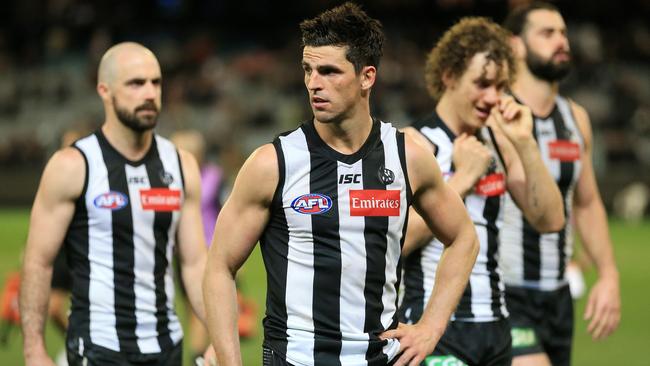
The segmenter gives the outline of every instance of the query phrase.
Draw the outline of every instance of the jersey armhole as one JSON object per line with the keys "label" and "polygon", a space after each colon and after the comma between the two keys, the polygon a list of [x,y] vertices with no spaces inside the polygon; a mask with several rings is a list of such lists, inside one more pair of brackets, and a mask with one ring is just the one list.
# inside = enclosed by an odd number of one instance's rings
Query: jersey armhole
{"label": "jersey armhole", "polygon": [[284,185],[285,177],[285,161],[284,156],[281,145],[280,139],[279,137],[273,140],[273,145],[277,156],[278,166],[278,182],[273,195],[271,206],[272,207],[282,208],[282,190]]}
{"label": "jersey armhole", "polygon": [[576,131],[579,139],[582,144],[584,150],[585,141],[583,133],[580,127],[580,123],[578,121],[574,112],[574,105],[577,105],[573,100],[569,98],[565,98],[567,102],[569,108],[568,109],[575,126]]}
{"label": "jersey armhole", "polygon": [[408,174],[406,158],[405,145],[405,136],[403,132],[396,130],[396,142],[397,140],[398,153],[405,181],[406,187],[406,191],[407,205],[410,206],[412,201],[412,190],[409,179]]}
{"label": "jersey armhole", "polygon": [[184,175],[184,171],[182,161],[181,159],[179,150],[176,147],[176,154],[178,161],[179,171],[181,179],[181,183],[183,192],[183,194],[186,194],[186,188]]}
{"label": "jersey armhole", "polygon": [[88,160],[85,154],[82,149],[78,147],[76,143],[70,146],[78,151],[79,151],[84,161],[85,170],[84,175],[84,181],[82,190],[79,196],[76,201],[76,206],[85,205],[85,197],[87,192],[89,177],[89,165]]}

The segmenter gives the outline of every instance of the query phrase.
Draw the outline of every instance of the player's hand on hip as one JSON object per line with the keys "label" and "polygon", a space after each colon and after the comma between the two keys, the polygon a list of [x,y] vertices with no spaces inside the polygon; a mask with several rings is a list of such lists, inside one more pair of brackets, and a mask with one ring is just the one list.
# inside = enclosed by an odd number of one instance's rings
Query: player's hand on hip
{"label": "player's hand on hip", "polygon": [[432,353],[441,335],[436,333],[431,329],[418,324],[411,325],[400,323],[396,329],[386,331],[379,336],[383,339],[397,339],[400,343],[400,353],[397,360],[394,364],[396,366],[418,366],[426,357]]}
{"label": "player's hand on hip", "polygon": [[617,279],[601,278],[596,282],[591,291],[588,300],[585,312],[584,319],[590,321],[587,329],[594,340],[602,340],[614,332],[619,325],[621,308],[619,286]]}
{"label": "player's hand on hip", "polygon": [[489,148],[482,143],[474,136],[470,136],[464,133],[463,133],[454,140],[453,151],[453,161],[456,173],[457,174],[462,172],[471,176],[474,181],[478,180],[487,170],[492,160],[492,155]]}
{"label": "player's hand on hip", "polygon": [[528,139],[532,139],[532,130],[533,124],[532,113],[529,107],[516,102],[512,96],[505,96],[500,99],[499,103],[492,108],[489,119],[492,125],[496,125],[506,136],[512,143],[516,145]]}
{"label": "player's hand on hip", "polygon": [[201,363],[199,365],[197,362],[197,366],[216,366],[218,365],[216,355],[216,353],[213,346],[209,345],[202,357]]}

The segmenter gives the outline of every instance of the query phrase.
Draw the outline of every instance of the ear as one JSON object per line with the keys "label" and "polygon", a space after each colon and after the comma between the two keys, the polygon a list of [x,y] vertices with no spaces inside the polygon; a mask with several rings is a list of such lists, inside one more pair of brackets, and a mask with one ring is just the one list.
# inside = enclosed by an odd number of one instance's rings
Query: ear
{"label": "ear", "polygon": [[376,74],[377,70],[375,66],[364,66],[360,73],[361,79],[361,86],[362,90],[368,90],[374,85],[376,78]]}
{"label": "ear", "polygon": [[111,93],[109,88],[107,84],[103,82],[99,82],[96,88],[97,92],[101,98],[102,100],[106,100],[110,99],[110,95]]}
{"label": "ear", "polygon": [[510,39],[510,45],[513,51],[515,58],[520,59],[522,59],[526,57],[526,46],[525,46],[523,38],[520,36],[511,36]]}
{"label": "ear", "polygon": [[453,89],[456,79],[452,76],[451,72],[448,70],[443,72],[442,77],[442,81],[445,87],[445,89]]}

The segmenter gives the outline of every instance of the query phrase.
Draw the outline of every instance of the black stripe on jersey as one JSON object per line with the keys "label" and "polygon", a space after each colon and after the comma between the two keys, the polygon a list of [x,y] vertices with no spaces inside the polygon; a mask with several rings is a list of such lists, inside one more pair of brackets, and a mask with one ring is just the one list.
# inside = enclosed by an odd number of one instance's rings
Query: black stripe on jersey
{"label": "black stripe on jersey", "polygon": [[[135,261],[134,255],[133,222],[131,206],[133,197],[129,197],[129,203],[121,209],[112,211],[113,256],[114,280],[114,301],[117,333],[121,352],[127,352],[140,353],[135,332],[137,324],[135,313],[134,271]],[[123,159],[109,144],[102,135],[98,134],[100,145],[108,173],[109,185],[110,190],[120,192],[128,196],[129,191]]]}
{"label": "black stripe on jersey", "polygon": [[[75,209],[73,218],[67,231],[63,250],[66,250],[66,254],[74,283],[72,287],[72,297],[70,318],[68,331],[69,335],[79,336],[83,338],[86,343],[90,344],[90,332],[89,328],[90,324],[89,287],[90,270],[89,251],[89,237],[88,214],[85,199],[88,185],[89,175],[89,166],[87,158],[83,151],[77,147],[72,146],[78,150],[84,159],[85,169],[85,175],[83,189],[75,204]],[[71,329],[75,326],[81,326],[81,329]]]}
{"label": "black stripe on jersey", "polygon": [[[167,247],[169,240],[168,234],[172,221],[172,212],[159,211],[155,211],[153,227],[155,243],[154,254],[154,280],[155,286],[156,308],[155,315],[157,320],[156,327],[159,345],[162,350],[173,348],[173,342],[170,335],[167,302],[167,295],[165,291],[165,279],[166,269],[169,265],[167,258]],[[168,188],[168,184],[163,183],[161,178],[165,173],[164,167],[160,159],[158,149],[154,139],[151,147],[155,152],[156,158],[148,160],[146,164],[146,169],[151,188]]]}
{"label": "black stripe on jersey", "polygon": [[[386,266],[387,236],[389,220],[387,216],[365,216],[364,236],[366,248],[366,274],[364,296],[366,302],[364,332],[369,334],[370,340],[365,359],[369,361],[369,366],[378,365],[385,365],[387,361],[387,356],[382,354],[382,348],[388,342],[380,340],[378,335],[385,330],[380,320],[384,308],[382,300],[383,290],[386,279]],[[378,173],[385,165],[385,151],[381,139],[377,139],[375,147],[363,161],[362,167],[363,189],[369,189],[386,190],[386,185],[379,180]]]}
{"label": "black stripe on jersey", "polygon": [[[560,160],[560,175],[557,183],[563,199],[563,202],[565,202],[563,211],[566,219],[568,213],[567,204],[567,196],[573,179],[574,171],[574,162],[570,161],[566,162]],[[558,139],[568,140],[571,139],[571,132],[567,127],[563,117],[558,108],[557,105],[553,113],[553,119],[554,125]],[[558,245],[559,259],[558,279],[563,279],[567,259],[564,250],[566,242],[566,233],[567,223],[559,233],[557,247]]]}
{"label": "black stripe on jersey", "polygon": [[[403,173],[406,187],[406,202],[407,206],[405,211],[406,213],[402,230],[402,234],[400,242],[400,248],[403,248],[404,243],[406,236],[409,216],[408,215],[412,200],[412,191],[409,180],[406,160],[405,135],[398,131],[396,137],[397,145],[401,168]],[[401,277],[403,260],[402,256],[400,254],[396,269],[396,275],[397,281],[395,286],[398,290],[401,284],[402,276]],[[398,324],[399,318],[399,312],[395,312],[394,319],[391,329]],[[399,296],[397,296],[395,300],[395,308],[399,309]]]}
{"label": "black stripe on jersey", "polygon": [[322,150],[311,144],[308,137],[308,147],[310,151],[311,168],[310,173],[310,192],[322,194],[331,198],[332,206],[326,213],[311,216],[313,243],[314,271],[314,281],[312,305],[315,338],[314,345],[314,358],[316,366],[340,365],[339,356],[342,347],[340,325],[340,288],[342,263],[339,230],[338,187],[338,166],[337,161],[322,154]]}
{"label": "black stripe on jersey", "polygon": [[[286,291],[289,244],[289,231],[287,221],[282,203],[282,195],[285,179],[285,161],[279,137],[272,142],[277,155],[279,172],[279,179],[271,205],[271,216],[260,242],[260,248],[263,253],[263,258],[267,272],[267,292],[266,307],[268,315],[263,321],[264,325],[264,345],[285,356],[287,352],[287,326]],[[277,324],[271,323],[277,320]]]}
{"label": "black stripe on jersey", "polygon": [[500,148],[498,144],[492,128],[488,126],[487,128],[488,134],[489,132],[489,137],[491,140],[498,157],[500,160],[501,164],[503,167],[504,171],[507,176],[507,166],[504,159]]}
{"label": "black stripe on jersey", "polygon": [[523,263],[524,280],[529,281],[539,281],[541,278],[541,274],[539,270],[541,267],[541,259],[540,238],[541,236],[522,214],[523,228],[522,232],[523,254],[524,258]]}
{"label": "black stripe on jersey", "polygon": [[183,188],[183,193],[186,193],[186,187],[185,182],[184,171],[182,161],[180,155],[180,153],[177,148],[176,153],[176,154],[178,161],[179,169],[181,181],[181,184]]}
{"label": "black stripe on jersey", "polygon": [[[500,279],[497,270],[498,263],[497,258],[497,254],[499,246],[498,231],[491,230],[488,226],[487,231],[487,242],[488,246],[487,251],[487,261],[486,265],[489,275],[489,281],[491,293],[491,307],[494,317],[503,318],[503,314],[501,310],[501,292],[499,288],[499,283]],[[489,197],[492,198],[499,198],[497,197]],[[492,218],[488,219],[492,221]],[[496,220],[495,216],[494,220]]]}

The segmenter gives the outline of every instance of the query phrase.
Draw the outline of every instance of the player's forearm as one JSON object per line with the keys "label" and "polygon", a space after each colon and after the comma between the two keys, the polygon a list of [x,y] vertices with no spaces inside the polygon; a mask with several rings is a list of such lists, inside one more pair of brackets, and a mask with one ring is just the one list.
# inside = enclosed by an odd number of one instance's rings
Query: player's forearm
{"label": "player's forearm", "polygon": [[425,324],[435,331],[443,332],[452,314],[455,309],[462,294],[467,285],[471,271],[475,262],[479,249],[479,243],[473,225],[468,225],[466,229],[456,238],[453,243],[444,250],[438,265],[434,288],[420,323]]}
{"label": "player's forearm", "polygon": [[556,183],[548,171],[541,158],[537,145],[531,137],[529,140],[523,141],[515,145],[523,166],[526,178],[525,193],[525,199],[523,211],[525,216],[534,228],[540,232],[553,232],[561,230],[565,223],[565,219],[561,194]]}
{"label": "player's forearm", "polygon": [[44,338],[44,327],[46,318],[50,289],[50,284],[52,273],[52,267],[45,267],[33,262],[26,258],[22,273],[19,303],[23,336],[23,352],[26,359],[32,356],[43,354],[46,352]]}
{"label": "player's forearm", "polygon": [[574,215],[577,228],[584,247],[594,262],[598,271],[600,277],[607,277],[618,281],[618,272],[615,260],[612,243],[611,243],[606,213],[602,203],[596,201],[582,207],[578,205],[574,205]]}
{"label": "player's forearm", "polygon": [[205,259],[201,259],[195,263],[183,265],[181,270],[183,283],[187,292],[187,296],[194,312],[201,321],[206,324],[205,308],[202,293],[202,280],[205,269]]}
{"label": "player's forearm", "polygon": [[473,188],[478,178],[465,174],[461,172],[456,172],[447,182],[450,187],[462,198],[468,195]]}
{"label": "player's forearm", "polygon": [[237,315],[238,313],[235,280],[234,274],[226,270],[220,270],[217,268],[211,268],[205,272],[203,283],[203,295],[205,306],[208,331],[213,346],[216,352],[218,363],[220,365],[242,365],[240,350],[239,337],[237,323]]}

